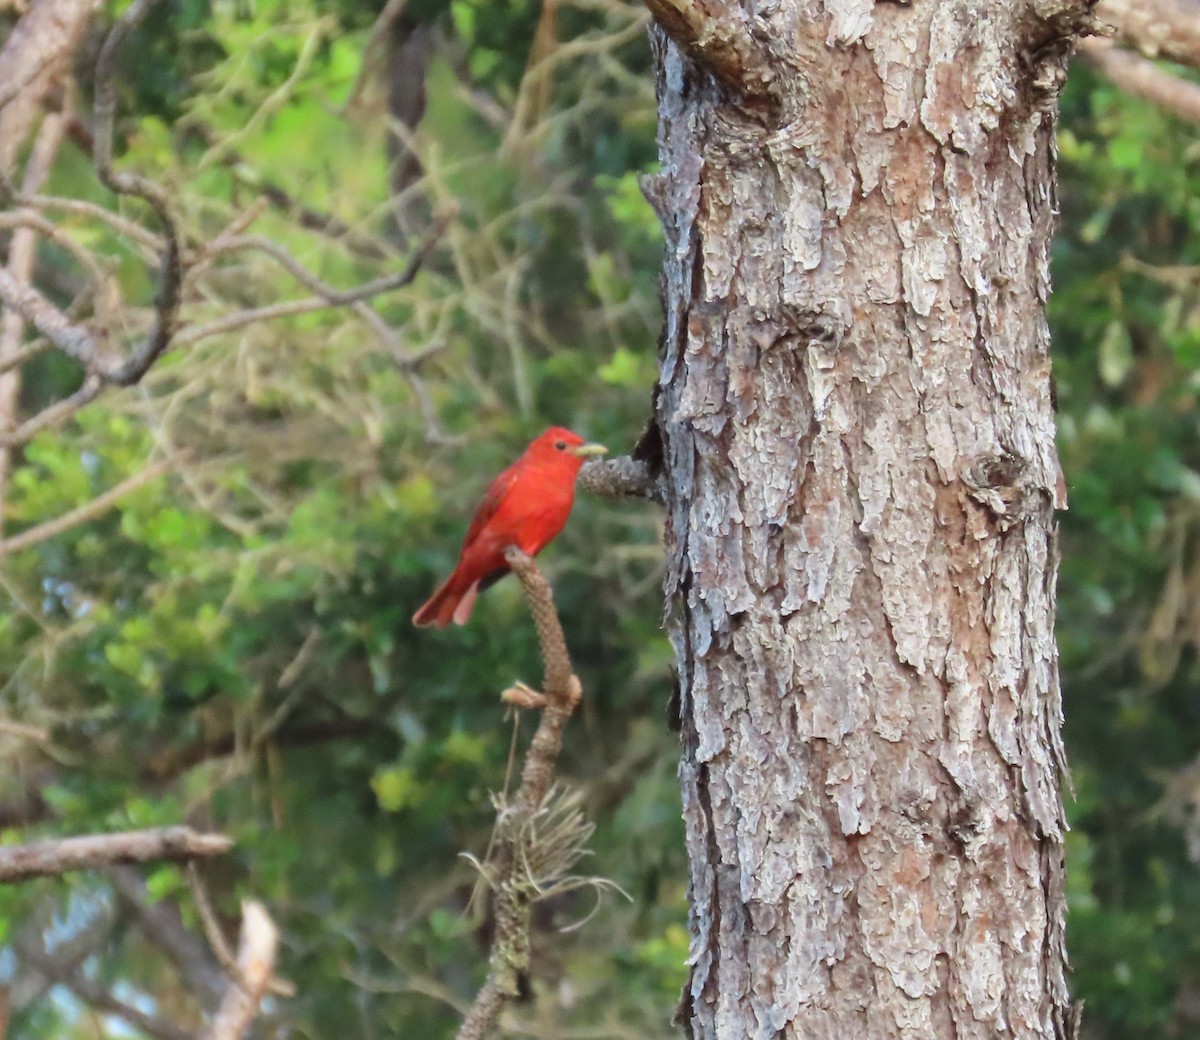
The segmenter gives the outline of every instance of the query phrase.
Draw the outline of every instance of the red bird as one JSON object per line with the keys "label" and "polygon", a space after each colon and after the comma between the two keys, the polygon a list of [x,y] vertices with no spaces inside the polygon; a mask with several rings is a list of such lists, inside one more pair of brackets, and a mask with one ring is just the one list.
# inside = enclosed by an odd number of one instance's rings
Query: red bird
{"label": "red bird", "polygon": [[449,578],[413,616],[414,626],[444,628],[452,621],[462,626],[468,620],[479,592],[510,571],[504,556],[505,549],[514,545],[533,557],[562,531],[573,504],[575,480],[585,458],[606,453],[602,445],[585,443],[582,437],[562,427],[551,427],[534,440],[519,459],[500,474],[488,488],[464,538],[458,564]]}

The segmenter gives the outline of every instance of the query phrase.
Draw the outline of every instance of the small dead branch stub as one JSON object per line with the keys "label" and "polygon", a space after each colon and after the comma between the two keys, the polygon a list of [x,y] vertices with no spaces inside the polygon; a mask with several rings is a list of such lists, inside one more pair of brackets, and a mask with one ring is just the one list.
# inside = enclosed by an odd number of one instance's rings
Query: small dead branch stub
{"label": "small dead branch stub", "polygon": [[542,709],[539,723],[523,762],[520,784],[512,799],[496,798],[497,818],[490,857],[483,864],[473,860],[492,896],[494,927],[488,974],[457,1033],[457,1040],[484,1040],[506,1004],[517,995],[521,978],[529,970],[531,913],[534,902],[582,882],[566,875],[584,853],[591,828],[569,794],[560,793],[555,787],[556,765],[565,726],[583,696],[580,681],[574,673],[549,584],[531,558],[513,547],[505,555],[527,598],[539,637],[544,667],[544,689],[541,693],[519,683],[501,695],[508,704]]}
{"label": "small dead branch stub", "polygon": [[242,904],[242,926],[235,974],[228,986],[219,1008],[202,1040],[238,1040],[246,1034],[258,1012],[262,1001],[270,987],[279,944],[278,930],[262,905],[250,899]]}

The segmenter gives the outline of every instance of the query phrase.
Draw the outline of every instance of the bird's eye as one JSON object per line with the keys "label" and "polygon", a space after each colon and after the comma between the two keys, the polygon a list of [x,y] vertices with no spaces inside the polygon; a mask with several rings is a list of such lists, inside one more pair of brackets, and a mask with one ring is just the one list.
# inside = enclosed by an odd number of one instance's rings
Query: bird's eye
{"label": "bird's eye", "polygon": [[560,440],[555,443],[555,448],[560,451],[564,451],[567,446],[565,441]]}

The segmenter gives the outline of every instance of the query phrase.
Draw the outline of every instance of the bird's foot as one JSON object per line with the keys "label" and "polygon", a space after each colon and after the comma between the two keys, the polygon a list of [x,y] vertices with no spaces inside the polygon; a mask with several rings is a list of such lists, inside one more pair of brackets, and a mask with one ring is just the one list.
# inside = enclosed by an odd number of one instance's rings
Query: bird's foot
{"label": "bird's foot", "polygon": [[545,695],[518,679],[515,683],[501,693],[501,700],[505,703],[520,708],[534,710],[542,709],[547,705],[548,701]]}

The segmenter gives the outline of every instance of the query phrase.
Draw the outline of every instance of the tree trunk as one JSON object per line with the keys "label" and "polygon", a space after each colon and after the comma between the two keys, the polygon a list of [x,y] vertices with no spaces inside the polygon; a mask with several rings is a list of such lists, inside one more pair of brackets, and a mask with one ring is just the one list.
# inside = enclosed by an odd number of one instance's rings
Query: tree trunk
{"label": "tree trunk", "polygon": [[680,1012],[691,1038],[1043,1038],[1067,1036],[1060,776],[1065,768],[1053,622],[1056,569],[1053,509],[1066,503],[1055,451],[1047,331],[1048,247],[1055,214],[1053,156],[1056,96],[1072,35],[1085,27],[1084,2],[788,0],[742,6],[710,0],[647,0],[655,16],[662,171],[645,185],[666,226],[666,320],[657,407],[668,487],[667,577],[681,677],[684,750],[680,767],[691,870],[691,973]]}

